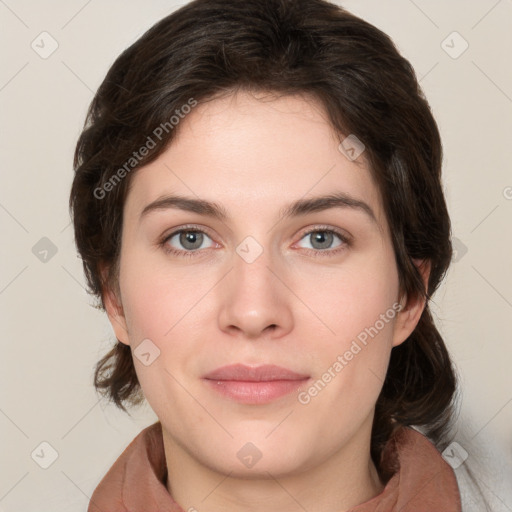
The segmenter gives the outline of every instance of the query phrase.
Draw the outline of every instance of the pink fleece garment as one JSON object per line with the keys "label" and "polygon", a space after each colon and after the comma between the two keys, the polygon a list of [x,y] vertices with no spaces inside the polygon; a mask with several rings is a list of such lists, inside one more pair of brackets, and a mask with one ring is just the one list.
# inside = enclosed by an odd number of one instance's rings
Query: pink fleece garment
{"label": "pink fleece garment", "polygon": [[[352,508],[349,512],[461,512],[461,502],[459,489],[454,472],[431,442],[422,434],[411,428],[403,427],[388,442],[386,451],[395,462],[398,468],[381,493],[368,501]],[[161,424],[157,422],[141,431],[119,457],[94,491],[87,512],[185,512],[173,499],[167,490],[165,484],[167,474]]]}

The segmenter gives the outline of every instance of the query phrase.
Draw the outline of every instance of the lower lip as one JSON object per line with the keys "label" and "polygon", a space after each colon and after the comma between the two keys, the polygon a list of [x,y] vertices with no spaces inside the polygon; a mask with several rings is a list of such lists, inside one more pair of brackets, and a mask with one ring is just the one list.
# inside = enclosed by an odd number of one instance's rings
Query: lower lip
{"label": "lower lip", "polygon": [[309,379],[297,380],[283,380],[254,382],[242,381],[222,381],[205,379],[213,389],[222,395],[240,403],[247,404],[262,404],[267,403],[289,394],[297,391]]}

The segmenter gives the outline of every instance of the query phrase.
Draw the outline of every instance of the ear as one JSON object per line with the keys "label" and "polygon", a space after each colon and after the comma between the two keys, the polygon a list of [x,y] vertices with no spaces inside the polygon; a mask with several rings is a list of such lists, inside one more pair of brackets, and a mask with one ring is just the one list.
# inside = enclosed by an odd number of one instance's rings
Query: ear
{"label": "ear", "polygon": [[[120,297],[118,297],[115,291],[110,288],[107,284],[105,284],[102,291],[103,300],[108,317],[118,341],[126,345],[130,345],[126,320]],[[107,273],[107,269],[103,266],[102,269],[103,283],[107,283],[106,277]]]}
{"label": "ear", "polygon": [[[425,307],[425,298],[419,294],[414,297],[405,297],[401,303],[403,307],[398,313],[394,328],[393,341],[392,345],[397,346],[404,342],[414,330],[421,316]],[[413,260],[421,275],[424,285],[424,289],[427,290],[431,266],[430,260]]]}

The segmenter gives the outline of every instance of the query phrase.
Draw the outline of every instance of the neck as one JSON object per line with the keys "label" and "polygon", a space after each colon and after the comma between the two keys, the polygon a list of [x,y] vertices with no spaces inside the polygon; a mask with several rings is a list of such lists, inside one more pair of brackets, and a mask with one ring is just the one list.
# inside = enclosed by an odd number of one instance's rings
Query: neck
{"label": "neck", "polygon": [[234,472],[222,473],[204,465],[169,437],[164,430],[164,442],[168,471],[167,489],[173,498],[185,511],[226,512],[243,510],[251,512],[301,512],[305,510],[319,512],[343,512],[369,500],[381,493],[384,487],[380,480],[369,451],[371,427],[365,434],[363,427],[346,446],[331,455],[319,465],[294,474],[274,475],[267,471],[252,478],[239,478]]}

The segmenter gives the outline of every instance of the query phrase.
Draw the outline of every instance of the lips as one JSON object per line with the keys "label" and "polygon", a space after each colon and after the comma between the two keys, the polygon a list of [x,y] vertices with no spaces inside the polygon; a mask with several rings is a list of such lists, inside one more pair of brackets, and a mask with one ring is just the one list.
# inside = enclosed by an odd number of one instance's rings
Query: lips
{"label": "lips", "polygon": [[279,366],[273,365],[265,365],[257,367],[251,367],[240,364],[236,364],[219,368],[207,374],[204,378],[210,380],[239,381],[251,382],[274,381],[280,381],[284,380],[291,381],[303,380],[308,378],[308,375],[300,374]]}
{"label": "lips", "polygon": [[257,367],[251,367],[240,364],[236,364],[219,368],[209,373],[203,378],[209,387],[225,398],[244,404],[266,404],[297,391],[303,384],[309,380],[309,376],[295,372],[285,368],[274,365],[265,365]]}

